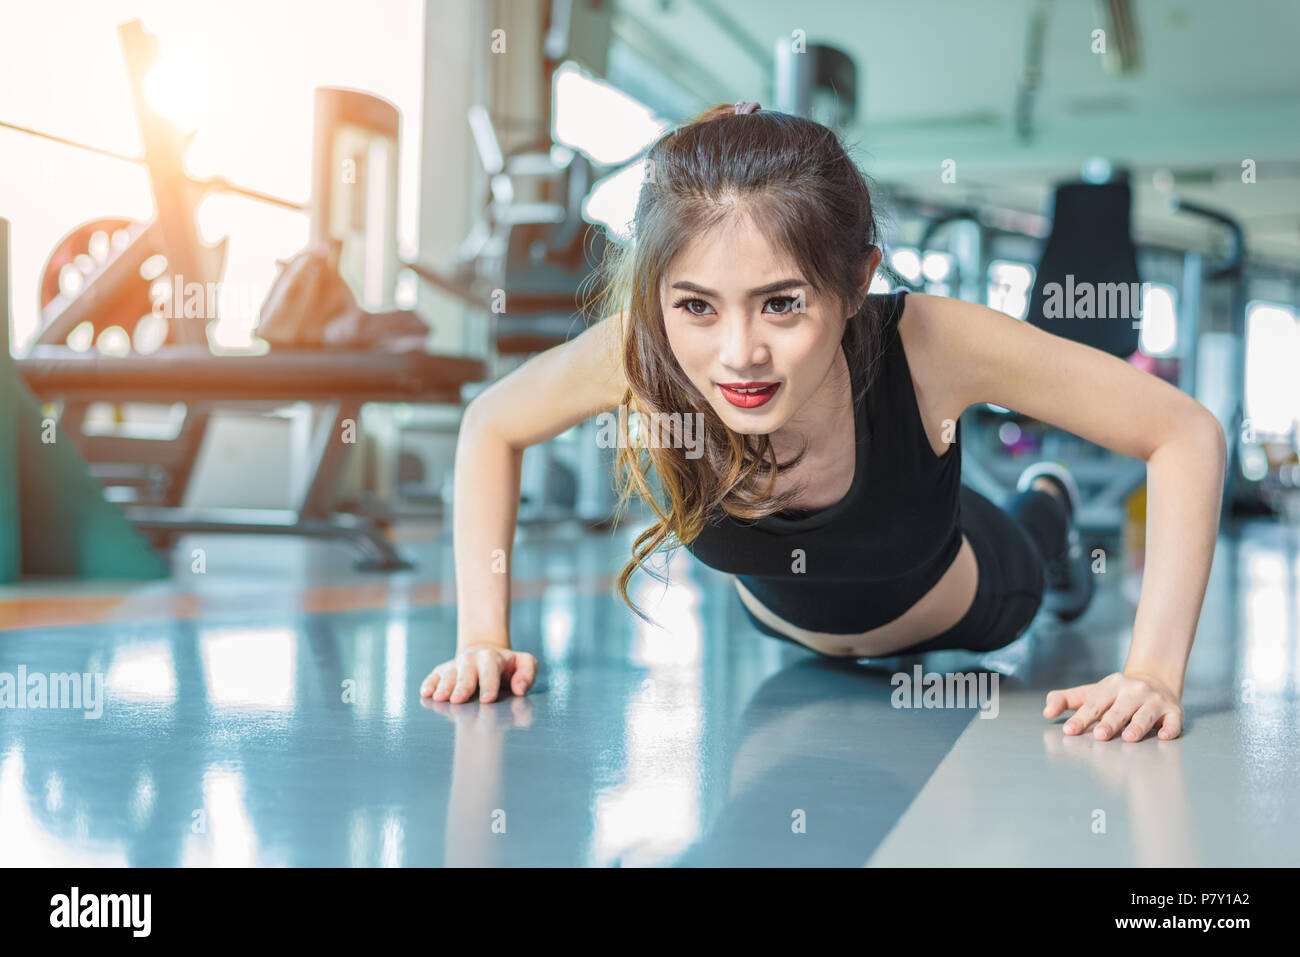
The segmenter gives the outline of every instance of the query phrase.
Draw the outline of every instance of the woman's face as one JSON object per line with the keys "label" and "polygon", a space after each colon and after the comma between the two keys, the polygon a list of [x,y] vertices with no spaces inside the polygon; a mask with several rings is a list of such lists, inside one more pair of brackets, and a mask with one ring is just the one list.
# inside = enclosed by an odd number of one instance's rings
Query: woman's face
{"label": "woman's face", "polygon": [[[831,420],[837,424],[847,408],[837,409],[843,394],[840,347],[846,317],[836,299],[815,292],[800,269],[783,253],[772,246],[747,218],[734,217],[684,247],[665,276],[659,292],[668,340],[682,369],[727,427],[738,433],[820,437]],[[765,392],[744,395],[734,390],[747,387],[767,387]],[[880,253],[875,251],[865,283],[869,283]]]}

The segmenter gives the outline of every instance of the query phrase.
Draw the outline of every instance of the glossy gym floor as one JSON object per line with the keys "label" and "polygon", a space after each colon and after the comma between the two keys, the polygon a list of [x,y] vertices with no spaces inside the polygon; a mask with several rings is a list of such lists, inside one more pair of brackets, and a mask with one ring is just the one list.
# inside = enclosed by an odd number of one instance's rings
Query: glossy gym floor
{"label": "glossy gym floor", "polygon": [[[71,710],[10,710],[0,719],[0,865],[506,866],[1281,865],[1300,859],[1300,551],[1293,527],[1248,521],[1221,536],[1185,691],[1186,732],[1172,742],[1068,738],[1040,714],[1046,689],[1085,681],[1122,666],[1138,592],[1131,562],[1113,562],[1087,615],[1067,627],[1041,616],[1018,642],[983,658],[951,651],[916,659],[831,661],[761,635],[749,624],[729,579],[678,551],[665,568],[670,586],[636,575],[634,598],[663,628],[646,626],[611,593],[635,527],[599,532],[563,525],[529,525],[516,542],[512,637],[541,661],[539,680],[528,696],[456,705],[421,703],[419,681],[455,648],[450,535],[434,527],[402,529],[402,549],[419,563],[413,571],[381,576],[355,571],[348,549],[290,538],[186,537],[174,554],[207,553],[203,576],[178,563],[170,583],[126,586],[1,587],[0,672],[101,672],[109,688],[97,721]],[[984,672],[999,676],[991,708],[893,707],[891,674]]]}

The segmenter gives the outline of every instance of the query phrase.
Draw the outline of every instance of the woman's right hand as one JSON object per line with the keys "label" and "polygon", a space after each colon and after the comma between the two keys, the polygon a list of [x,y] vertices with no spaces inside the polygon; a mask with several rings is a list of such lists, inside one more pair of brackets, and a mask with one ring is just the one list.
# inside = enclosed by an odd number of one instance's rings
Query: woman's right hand
{"label": "woman's right hand", "polygon": [[481,643],[467,645],[458,649],[456,657],[435,667],[420,686],[421,697],[431,697],[433,701],[449,701],[459,703],[469,700],[478,688],[481,702],[491,702],[497,699],[502,679],[507,679],[511,692],[522,696],[534,683],[537,671],[537,660],[533,655],[496,644]]}

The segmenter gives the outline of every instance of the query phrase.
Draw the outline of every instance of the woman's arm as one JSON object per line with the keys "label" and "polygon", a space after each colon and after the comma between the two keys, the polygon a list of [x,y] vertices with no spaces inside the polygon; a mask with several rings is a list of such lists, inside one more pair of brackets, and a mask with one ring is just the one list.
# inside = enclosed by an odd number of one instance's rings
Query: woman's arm
{"label": "woman's arm", "polygon": [[469,645],[494,644],[509,649],[510,574],[509,558],[517,522],[523,450],[515,448],[494,430],[490,416],[471,402],[463,418],[458,436],[453,484],[453,536],[457,616],[457,652]]}
{"label": "woman's arm", "polygon": [[509,648],[509,559],[516,530],[523,454],[527,448],[545,442],[598,413],[616,407],[623,396],[618,316],[598,322],[573,339],[537,355],[481,393],[467,406],[458,437],[454,481],[454,539],[460,644],[494,642]]}
{"label": "woman's arm", "polygon": [[1166,438],[1147,461],[1146,555],[1141,593],[1135,619],[1132,643],[1123,673],[1150,675],[1165,683],[1181,699],[1186,667],[1206,591],[1217,535],[1226,459],[1226,440],[1216,421],[1204,431],[1191,430]]}
{"label": "woman's arm", "polygon": [[458,437],[454,475],[453,526],[457,605],[457,657],[433,670],[421,688],[437,700],[466,700],[479,685],[481,701],[494,700],[503,671],[515,674],[514,690],[521,695],[531,683],[535,666],[528,655],[521,675],[509,644],[510,560],[517,522],[523,450],[547,440],[601,412],[617,407],[624,394],[621,360],[621,318],[612,317],[599,321],[572,340],[537,355],[481,393],[466,407]]}
{"label": "woman's arm", "polygon": [[1081,732],[1099,719],[1098,736],[1111,737],[1126,726],[1138,739],[1159,722],[1163,738],[1181,733],[1181,697],[1188,658],[1205,593],[1216,541],[1226,457],[1225,433],[1211,413],[1183,391],[1111,355],[1049,333],[983,306],[940,297],[917,295],[915,339],[937,381],[944,382],[958,408],[985,401],[1035,417],[1112,450],[1148,462],[1148,534],[1144,578],[1131,647],[1124,671],[1094,684],[1050,693],[1045,713],[1049,718],[1073,708],[1065,733]]}

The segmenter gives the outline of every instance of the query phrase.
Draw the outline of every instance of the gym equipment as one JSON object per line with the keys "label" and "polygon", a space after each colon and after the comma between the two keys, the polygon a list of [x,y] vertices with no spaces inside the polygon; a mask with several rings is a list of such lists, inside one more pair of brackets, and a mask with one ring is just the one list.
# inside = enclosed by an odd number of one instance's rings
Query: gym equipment
{"label": "gym equipment", "polygon": [[407,351],[421,348],[430,330],[415,312],[406,309],[373,314],[359,307],[348,284],[337,270],[343,242],[331,238],[318,246],[309,248],[280,263],[281,269],[263,301],[257,329],[258,336],[276,348],[289,349],[335,347]]}
{"label": "gym equipment", "polygon": [[[414,262],[404,263],[425,280],[487,313],[491,327],[489,338],[499,356],[512,356],[519,360],[567,341],[585,327],[579,315],[601,290],[593,275],[607,242],[603,228],[584,219],[581,206],[597,177],[593,164],[580,154],[543,139],[504,153],[487,109],[477,104],[466,112],[478,155],[490,184],[484,213],[462,243],[453,262],[441,269]],[[575,427],[574,432],[526,450],[522,467],[520,525],[577,518],[600,528],[613,510],[612,451],[597,447],[594,419]],[[520,197],[536,193],[544,198],[527,202]]]}
{"label": "gym equipment", "polygon": [[314,138],[312,168],[312,194],[310,232],[313,245],[340,243],[338,270],[365,308],[391,310],[400,262],[397,255],[398,150],[400,115],[396,107],[381,97],[340,88],[316,88],[314,95]]}
{"label": "gym equipment", "polygon": [[[1228,235],[1228,249],[1225,263],[1208,272],[1199,253],[1189,258],[1190,280],[1197,290],[1199,319],[1199,288],[1205,282],[1226,282],[1230,284],[1229,329],[1232,345],[1232,355],[1225,392],[1231,403],[1225,408],[1211,408],[1224,430],[1228,450],[1221,518],[1228,518],[1241,495],[1245,481],[1240,465],[1243,436],[1246,359],[1246,318],[1247,294],[1244,268],[1247,252],[1243,229],[1238,221],[1226,213],[1171,195],[1165,203],[1170,211],[1185,213],[1207,219],[1225,228]],[[1195,384],[1195,364],[1189,364],[1193,388]]]}
{"label": "gym equipment", "polygon": [[[181,395],[189,406],[228,407],[253,403],[272,408],[297,401],[322,404],[313,432],[307,485],[298,493],[298,504],[292,510],[199,508],[165,505],[127,505],[123,511],[139,528],[155,534],[160,544],[169,544],[176,534],[188,532],[267,533],[347,538],[367,555],[363,568],[387,570],[409,567],[392,548],[372,517],[332,513],[333,493],[352,444],[343,437],[348,423],[357,424],[364,402],[459,403],[462,384],[480,379],[483,369],[477,360],[418,352],[378,353],[343,350],[321,350],[214,358],[205,348],[171,347],[147,357],[105,357],[40,347],[17,363],[28,386],[37,397],[81,404],[108,396],[119,402],[172,403]],[[138,443],[173,444],[154,440],[111,437],[82,437],[86,446],[103,449],[126,448],[125,458],[138,460]],[[188,469],[197,450],[182,436],[174,456]],[[168,489],[170,477],[166,459],[158,462],[163,474],[151,478]]]}
{"label": "gym equipment", "polygon": [[854,123],[857,110],[857,71],[852,57],[835,47],[821,44],[807,44],[806,49],[796,50],[789,37],[782,36],[774,42],[775,64],[773,84],[776,110],[811,119],[837,131],[842,131]]}
{"label": "gym equipment", "polygon": [[[225,241],[209,247],[199,240],[195,218],[198,205],[217,181],[195,182],[184,174],[183,155],[188,138],[153,108],[144,92],[148,74],[160,55],[157,42],[137,20],[121,24],[118,30],[157,214],[147,225],[114,218],[94,220],[78,227],[61,240],[48,261],[41,277],[41,327],[33,347],[18,366],[26,374],[39,369],[32,364],[76,356],[68,338],[87,330],[92,348],[114,325],[128,331],[129,352],[140,353],[137,331],[145,318],[154,315],[152,284],[198,283],[203,289],[220,278],[225,258]],[[83,401],[59,395],[59,382],[44,373],[42,386],[63,401],[59,422],[90,463],[91,473],[105,483],[130,489],[147,504],[179,507],[209,423],[208,409],[188,405],[173,443],[122,436],[84,436],[82,426],[91,401],[113,400],[112,393],[99,393]],[[176,303],[165,323],[162,345],[206,346],[206,317],[188,317]],[[64,373],[84,366],[63,363],[57,368]],[[154,355],[156,362],[165,362],[165,355]]]}
{"label": "gym equipment", "polygon": [[[149,355],[116,356],[76,351],[67,345],[67,336],[85,322],[96,330],[128,324],[153,310],[148,288],[158,274],[140,268],[156,256],[166,257],[166,274],[205,284],[220,277],[225,242],[209,247],[199,243],[193,212],[208,184],[191,181],[183,172],[182,157],[187,139],[151,107],[143,95],[145,77],[158,52],[156,40],[133,20],[119,28],[158,215],[149,225],[103,220],[77,229],[59,245],[42,280],[43,293],[54,282],[60,290],[47,302],[36,346],[15,364],[35,396],[62,401],[61,425],[103,483],[132,489],[136,497],[124,514],[163,547],[183,532],[283,533],[347,538],[367,556],[363,567],[385,570],[408,567],[383,535],[384,517],[334,513],[333,491],[352,444],[343,438],[343,426],[357,422],[362,404],[370,401],[460,403],[462,386],[484,378],[484,364],[463,357],[332,349],[275,349],[264,355],[215,356],[208,350],[205,326],[212,316],[189,317],[173,308],[162,347]],[[213,410],[252,407],[265,411],[302,400],[323,405],[314,427],[309,475],[293,509],[186,509],[182,503]],[[395,216],[382,217],[369,206],[378,165],[388,175],[385,206],[391,215],[395,202],[396,125],[378,98],[356,91],[318,90],[314,159],[331,167],[313,169],[312,228],[317,237],[329,237],[341,209],[350,225],[393,227]],[[184,403],[185,417],[174,440],[160,440],[127,434],[87,435],[80,429],[87,407],[94,401]],[[377,256],[366,232],[349,228],[341,238],[369,292],[396,268],[395,238],[382,240]],[[65,288],[58,277],[102,233],[108,246],[103,262],[95,260],[80,289]],[[334,188],[332,171],[344,147],[367,161],[339,178],[356,189]],[[376,145],[363,120],[386,116],[378,135],[390,139],[388,151]]]}
{"label": "gym equipment", "polygon": [[[1045,286],[1056,284],[1065,290],[1067,303],[1071,299],[1070,290],[1086,282],[1095,287],[1115,283],[1130,290],[1139,286],[1136,250],[1131,233],[1131,191],[1126,177],[1103,183],[1073,182],[1056,185],[1051,229],[1038,267],[1026,321],[1044,330],[1127,360],[1139,348],[1140,326],[1130,315],[1114,317],[1047,317]],[[1131,313],[1136,314],[1136,303],[1129,303]]]}
{"label": "gym equipment", "polygon": [[8,239],[9,225],[7,220],[0,219],[0,393],[0,451],[0,515],[7,520],[0,529],[0,582],[14,581],[21,573],[21,556],[19,538],[11,532],[2,530],[15,528],[20,518],[18,486],[17,439],[17,417],[11,410],[16,406],[13,383],[17,381],[9,350],[10,310]]}
{"label": "gym equipment", "polygon": [[36,401],[20,380],[9,351],[9,222],[0,218],[0,517],[0,583],[36,576],[149,580],[166,577],[169,570],[115,506],[105,500],[100,487],[62,430],[47,422]]}
{"label": "gym equipment", "polygon": [[[491,338],[499,355],[529,355],[562,343],[574,333],[577,313],[601,291],[591,280],[606,243],[604,229],[583,218],[582,205],[597,177],[590,160],[571,150],[541,139],[504,154],[487,110],[479,104],[470,108],[467,116],[480,161],[489,179],[489,195],[484,212],[460,246],[454,261],[443,269],[413,262],[404,264],[427,281],[488,312],[493,325]],[[536,192],[550,198],[522,202],[520,195]]]}
{"label": "gym equipment", "polygon": [[[1071,289],[1083,283],[1099,284],[1138,283],[1137,257],[1130,224],[1131,194],[1127,178],[1122,173],[1108,182],[1062,182],[1055,186],[1051,228],[1038,263],[1026,321],[1053,334],[1087,345],[1127,360],[1139,349],[1140,327],[1129,315],[1111,318],[1049,317],[1044,314],[1047,285],[1057,283],[1072,301]],[[1039,456],[1064,462],[1079,484],[1084,501],[1075,522],[1081,530],[1114,536],[1124,527],[1126,501],[1145,480],[1146,463],[1116,454],[1056,429],[1045,432]],[[963,480],[992,501],[1002,501],[1012,488],[1024,464],[984,452],[1004,445],[997,435],[1007,422],[1022,428],[1035,421],[1021,413],[984,403],[968,412],[963,454]],[[979,225],[978,238],[966,256],[955,256],[956,277],[987,276],[987,228],[976,210],[952,210],[933,219],[924,231],[919,250],[924,255],[943,226],[965,220]],[[921,292],[921,284],[906,283]]]}

